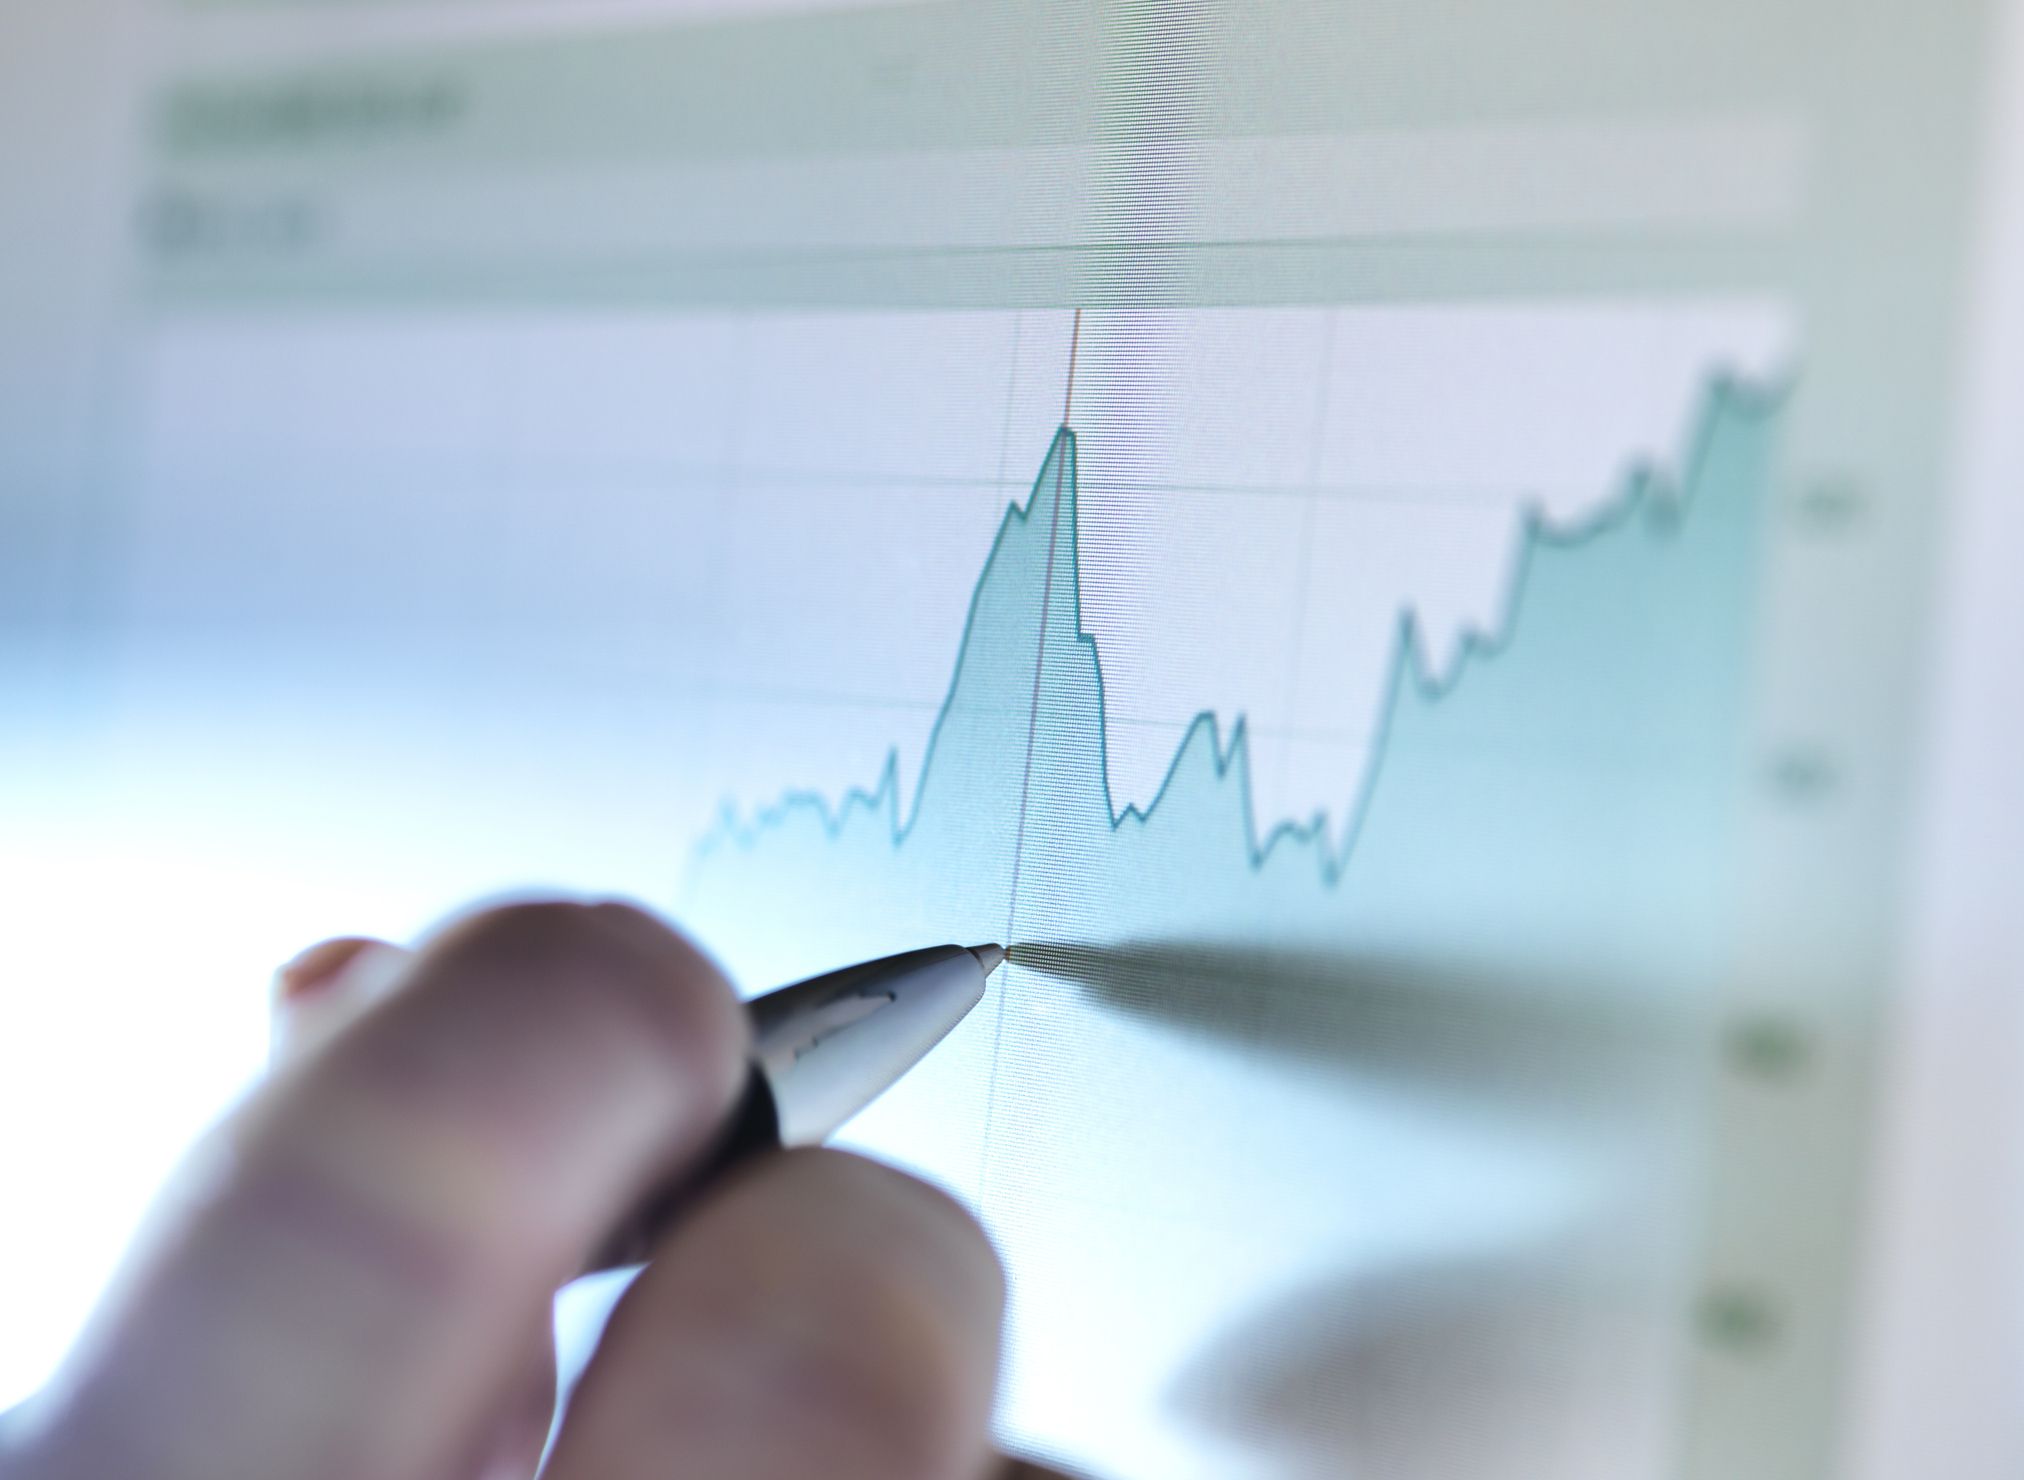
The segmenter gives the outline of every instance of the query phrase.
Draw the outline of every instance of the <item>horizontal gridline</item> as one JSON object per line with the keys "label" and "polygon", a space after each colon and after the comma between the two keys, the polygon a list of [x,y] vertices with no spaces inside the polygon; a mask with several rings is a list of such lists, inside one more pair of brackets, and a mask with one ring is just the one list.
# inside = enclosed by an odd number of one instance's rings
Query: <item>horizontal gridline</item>
{"label": "horizontal gridline", "polygon": [[[1031,491],[1031,480],[877,471],[828,470],[786,466],[611,463],[528,464],[519,460],[474,472],[467,460],[457,459],[435,472],[414,456],[393,453],[388,460],[399,467],[404,481],[447,491],[457,484],[479,489],[509,487],[517,492],[548,487],[580,496],[593,484],[601,494],[650,497],[672,485],[685,491],[734,492],[745,484],[762,483],[768,495],[813,495],[816,491],[861,492],[882,487],[908,491],[935,490],[991,494],[1022,503]],[[1215,483],[1134,479],[1091,471],[1084,474],[1083,496],[1148,495],[1323,500],[1394,505],[1435,504],[1507,506],[1524,500],[1530,491],[1523,486],[1290,483]],[[347,469],[318,475],[344,483],[369,471],[372,464],[363,462]]]}

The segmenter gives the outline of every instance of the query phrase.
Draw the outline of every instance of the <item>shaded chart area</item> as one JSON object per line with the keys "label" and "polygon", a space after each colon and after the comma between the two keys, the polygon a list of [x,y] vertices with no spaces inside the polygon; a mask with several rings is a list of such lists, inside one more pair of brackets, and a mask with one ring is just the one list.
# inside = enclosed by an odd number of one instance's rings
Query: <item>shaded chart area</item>
{"label": "shaded chart area", "polygon": [[1400,614],[1390,688],[1370,762],[1339,815],[1275,820],[1254,815],[1246,726],[1198,717],[1149,806],[1117,807],[1106,782],[1103,656],[1081,622],[1075,434],[1059,431],[1025,505],[1009,509],[977,586],[956,669],[914,796],[902,796],[896,771],[838,801],[805,794],[722,829],[700,849],[689,883],[689,917],[751,981],[929,940],[1006,933],[1020,943],[1001,989],[912,1080],[858,1123],[859,1140],[968,1192],[985,1211],[1015,1273],[1013,1430],[1112,1474],[1391,1474],[1617,1474],[1660,1465],[1671,1437],[1693,1294],[1709,996],[1731,950],[1751,596],[1778,398],[1726,380],[1709,388],[1675,480],[1633,470],[1602,513],[1577,527],[1522,526],[1504,624],[1437,669],[1411,611]]}

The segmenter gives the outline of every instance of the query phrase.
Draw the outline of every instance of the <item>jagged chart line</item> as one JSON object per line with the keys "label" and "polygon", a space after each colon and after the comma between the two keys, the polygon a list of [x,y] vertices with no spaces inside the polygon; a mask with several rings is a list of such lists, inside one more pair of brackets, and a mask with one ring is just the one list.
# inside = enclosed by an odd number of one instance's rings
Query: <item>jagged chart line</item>
{"label": "jagged chart line", "polygon": [[1065,464],[1055,459],[1055,491],[1045,566],[1031,703],[1029,709],[1019,804],[1012,860],[1012,872],[1007,928],[1008,939],[1013,930],[1030,798],[1033,765],[1045,675],[1048,622],[1051,611],[1060,526]]}
{"label": "jagged chart line", "polygon": [[[1017,918],[1041,704],[1044,687],[1048,626],[1051,617],[1061,515],[1068,460],[1049,456],[1056,476],[1036,644],[1035,670],[1028,716],[1017,823],[1011,858],[1011,871],[1003,939],[1009,949],[1018,941]],[[978,1155],[978,1180],[981,1187],[989,1164],[1004,1043],[1009,992],[996,993],[996,1008]],[[1064,389],[1061,430],[1066,433],[1073,420],[1074,390],[1084,312],[1079,307],[1074,313]],[[1074,569],[1077,629],[1080,633],[1079,562]],[[1048,462],[1044,461],[1035,487],[1044,484]],[[1079,548],[1079,524],[1071,533],[1071,544]],[[953,679],[948,702],[953,705],[956,691]],[[986,576],[980,575],[980,594]]]}
{"label": "jagged chart line", "polygon": [[[1099,640],[1082,626],[1078,516],[1070,516],[1067,592],[1074,620],[1074,641],[1087,650],[1095,678],[1097,769],[1111,832],[1150,823],[1171,791],[1196,743],[1207,744],[1216,782],[1237,770],[1249,866],[1262,871],[1284,845],[1315,846],[1320,881],[1332,888],[1343,876],[1381,781],[1392,744],[1393,722],[1407,697],[1435,705],[1464,683],[1471,672],[1509,651],[1519,632],[1531,573],[1541,552],[1575,550],[1620,530],[1641,513],[1662,533],[1674,529],[1687,510],[1687,491],[1697,486],[1715,432],[1724,419],[1768,416],[1784,398],[1786,388],[1748,384],[1732,376],[1712,377],[1678,476],[1668,478],[1649,464],[1631,469],[1616,497],[1580,520],[1555,528],[1536,507],[1526,510],[1515,546],[1503,617],[1493,631],[1472,627],[1463,633],[1446,671],[1436,671],[1416,608],[1402,606],[1370,750],[1335,844],[1328,845],[1329,811],[1320,808],[1306,820],[1283,818],[1260,837],[1251,782],[1248,716],[1233,719],[1225,742],[1218,713],[1205,707],[1189,722],[1150,801],[1117,806],[1110,780],[1107,702]],[[818,789],[795,789],[743,821],[727,803],[717,825],[696,845],[698,862],[727,845],[750,847],[798,816],[812,814],[831,840],[843,835],[857,816],[885,812],[892,847],[903,848],[921,818],[922,803],[972,649],[983,597],[1010,537],[1027,526],[1051,476],[1056,483],[1041,620],[1042,658],[1063,498],[1077,508],[1077,434],[1066,423],[1058,428],[1025,502],[1008,505],[972,593],[947,691],[929,733],[908,810],[900,811],[900,748],[891,747],[875,784],[849,788],[834,804]],[[1039,707],[1037,697],[1028,725],[1027,789]],[[1034,692],[1040,694],[1042,674],[1036,669]]]}
{"label": "jagged chart line", "polygon": [[[1049,460],[1044,461],[1032,497],[1036,497],[1050,461],[1056,473],[1036,646],[1035,669],[1030,703],[1009,892],[1005,938],[1009,943],[1014,937],[1035,751],[1038,736],[1040,707],[1044,686],[1048,623],[1051,612],[1067,460],[1053,458],[1051,447]],[[1072,425],[1075,381],[1084,312],[1078,308],[1073,317],[1063,399],[1061,433]],[[1080,634],[1079,560],[1072,548],[1077,629]],[[1079,548],[1079,528],[1072,532],[1072,545]],[[956,689],[953,678],[948,703],[953,704]],[[892,757],[896,769],[897,749]]]}
{"label": "jagged chart line", "polygon": [[[1662,459],[1622,462],[1579,518],[1550,523],[1535,507],[1500,522],[1501,589],[1461,641],[1434,643],[1418,586],[1384,617],[1384,663],[1350,803],[1260,822],[1261,730],[1206,710],[1162,737],[1160,786],[1126,806],[1112,776],[1104,647],[1083,625],[1074,423],[1054,429],[1031,487],[1003,500],[916,775],[886,746],[875,786],[795,793],[742,823],[728,811],[685,880],[686,912],[746,977],[767,979],[1004,925],[1012,898],[1016,969],[948,1045],[849,1134],[854,1144],[962,1192],[989,1220],[1019,1284],[1012,1369],[1045,1384],[1030,1355],[1085,1336],[1091,1319],[1128,1324],[1171,1313],[1174,1279],[1195,1281],[1193,1319],[1250,1331],[1240,1306],[1280,1311],[1290,1267],[1366,1273],[1452,1252],[1450,1228],[1533,1240],[1607,1234],[1611,1287],[1652,1292],[1663,1320],[1700,1269],[1693,1229],[1720,1134],[1704,1051],[1742,942],[1754,786],[1751,677],[1788,371],[1775,384],[1709,374]],[[1670,1365],[1642,1320],[1622,1327],[1627,1360]],[[1198,591],[1204,616],[1224,617],[1213,569]],[[1183,1370],[1145,1398],[1164,1406]]]}
{"label": "jagged chart line", "polygon": [[[1004,939],[1008,948],[1017,941],[1016,921],[1036,744],[1044,682],[1048,624],[1051,605],[1066,465],[1054,462],[1056,489],[1051,518],[1035,658],[1035,670],[1028,716],[1016,831],[1011,858],[1012,870],[1008,894]],[[988,1160],[1005,1032],[1008,992],[996,993],[996,1009],[979,1154],[980,1178]],[[949,704],[952,708],[956,689],[952,679]],[[1045,463],[1038,482],[1045,482]],[[1072,357],[1071,353],[1070,394],[1072,398]],[[896,768],[896,750],[889,766]]]}

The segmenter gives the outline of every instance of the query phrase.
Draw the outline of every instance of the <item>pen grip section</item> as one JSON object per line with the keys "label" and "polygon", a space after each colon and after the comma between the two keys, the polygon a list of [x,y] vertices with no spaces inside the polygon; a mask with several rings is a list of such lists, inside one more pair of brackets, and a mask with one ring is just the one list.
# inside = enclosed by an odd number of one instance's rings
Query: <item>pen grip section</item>
{"label": "pen grip section", "polygon": [[780,1117],[773,1089],[764,1071],[755,1063],[751,1068],[744,1087],[711,1145],[695,1163],[653,1195],[614,1232],[583,1272],[587,1274],[647,1263],[656,1244],[707,1189],[745,1162],[781,1148]]}

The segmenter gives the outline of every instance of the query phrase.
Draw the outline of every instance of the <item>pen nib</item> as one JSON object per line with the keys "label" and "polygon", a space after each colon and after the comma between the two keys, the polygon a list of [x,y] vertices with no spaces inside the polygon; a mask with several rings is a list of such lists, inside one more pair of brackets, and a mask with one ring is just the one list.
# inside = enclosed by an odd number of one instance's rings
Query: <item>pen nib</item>
{"label": "pen nib", "polygon": [[994,944],[968,948],[969,952],[979,963],[987,978],[1006,961],[1006,952],[1003,947]]}

